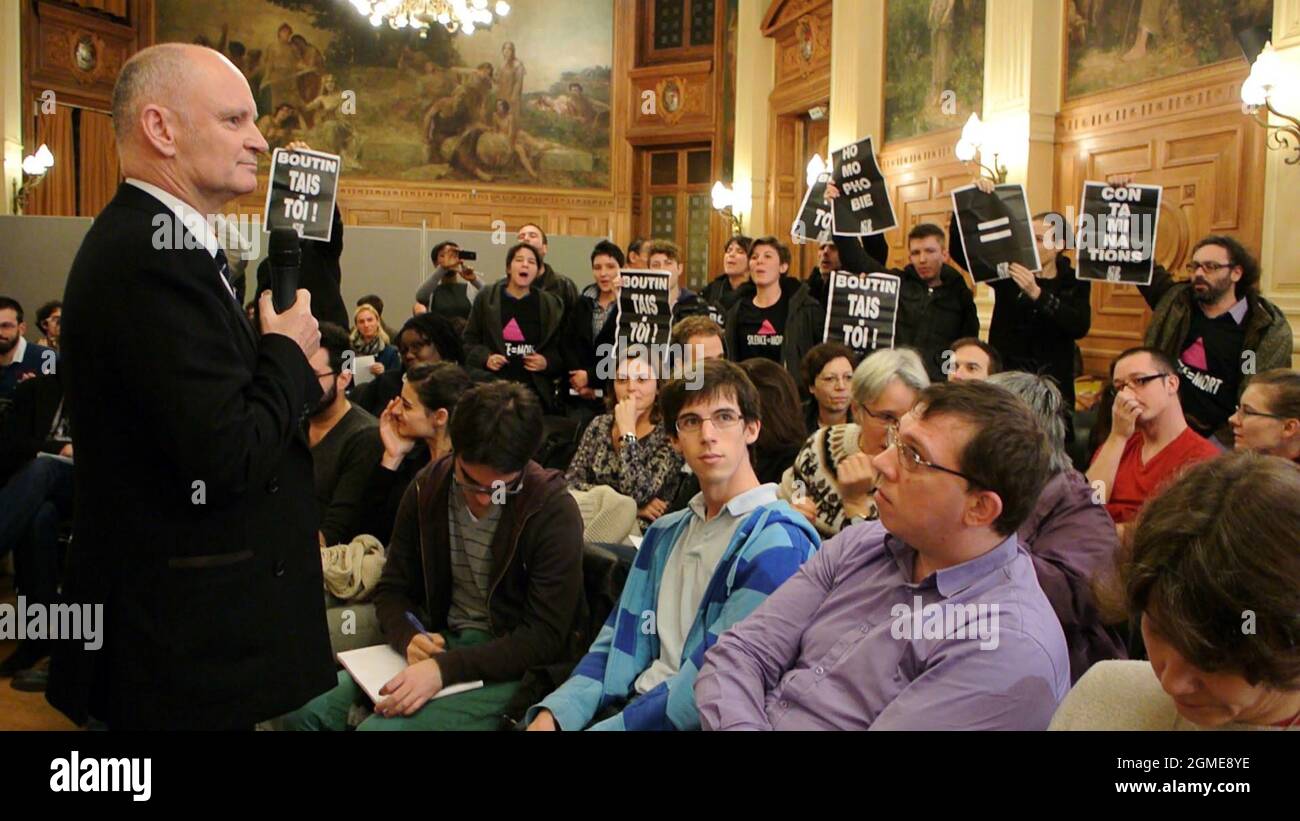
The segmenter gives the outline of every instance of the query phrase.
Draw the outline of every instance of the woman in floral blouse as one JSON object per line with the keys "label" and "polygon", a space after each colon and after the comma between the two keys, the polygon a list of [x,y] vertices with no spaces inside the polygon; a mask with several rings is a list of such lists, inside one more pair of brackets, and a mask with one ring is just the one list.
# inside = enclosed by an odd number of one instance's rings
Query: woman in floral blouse
{"label": "woman in floral blouse", "polygon": [[681,475],[682,458],[672,446],[658,418],[657,399],[657,380],[653,367],[643,359],[631,359],[619,363],[614,383],[614,396],[607,401],[613,412],[594,418],[584,433],[566,474],[571,489],[582,490],[598,485],[606,485],[636,501],[639,518],[650,523],[667,511],[667,500],[673,497]]}

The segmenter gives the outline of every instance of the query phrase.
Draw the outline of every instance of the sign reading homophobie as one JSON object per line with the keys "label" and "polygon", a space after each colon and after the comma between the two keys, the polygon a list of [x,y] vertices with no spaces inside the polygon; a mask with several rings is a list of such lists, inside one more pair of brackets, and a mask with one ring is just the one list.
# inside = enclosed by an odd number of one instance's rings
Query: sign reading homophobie
{"label": "sign reading homophobie", "polygon": [[1113,186],[1099,182],[1084,182],[1076,242],[1079,279],[1136,285],[1150,285],[1153,276],[1157,221],[1162,194],[1162,186],[1131,184]]}
{"label": "sign reading homophobie", "polygon": [[866,236],[881,233],[897,225],[887,187],[875,156],[871,136],[832,153],[833,180],[841,195],[834,200],[832,211],[832,230],[835,235]]}
{"label": "sign reading homophobie", "polygon": [[286,227],[295,229],[301,238],[328,242],[331,238],[339,174],[341,165],[339,156],[305,149],[291,150],[279,148],[273,152],[270,178],[263,220],[264,230]]}
{"label": "sign reading homophobie", "polygon": [[898,276],[886,273],[856,274],[838,270],[831,275],[828,297],[829,306],[822,341],[840,341],[865,357],[878,349],[894,347],[901,281]]}
{"label": "sign reading homophobie", "polygon": [[1033,231],[1023,187],[1018,184],[997,185],[992,193],[983,193],[973,184],[953,190],[952,199],[959,230],[961,245],[966,257],[969,271],[976,282],[984,282],[1008,277],[1010,264],[1018,263],[1031,271],[1041,271],[1037,242]]}

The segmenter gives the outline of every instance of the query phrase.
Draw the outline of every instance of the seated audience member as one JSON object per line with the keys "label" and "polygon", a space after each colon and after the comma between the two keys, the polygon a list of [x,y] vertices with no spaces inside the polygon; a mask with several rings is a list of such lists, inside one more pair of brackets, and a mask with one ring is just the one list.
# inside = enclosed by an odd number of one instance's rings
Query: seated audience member
{"label": "seated audience member", "polygon": [[1001,359],[997,351],[986,343],[973,336],[953,341],[949,363],[945,367],[948,381],[954,381],[986,379],[1002,370]]}
{"label": "seated audience member", "polygon": [[644,357],[622,360],[618,366],[613,392],[607,401],[610,412],[596,418],[586,428],[566,473],[566,479],[572,489],[585,490],[593,486],[606,485],[636,501],[639,518],[646,522],[652,522],[666,512],[668,500],[673,498],[680,480],[681,456],[673,447],[660,421],[657,404],[658,382],[653,366]]}
{"label": "seated audience member", "polygon": [[1188,281],[1177,282],[1158,264],[1150,286],[1138,287],[1153,312],[1143,344],[1161,351],[1175,364],[1181,404],[1190,427],[1204,437],[1216,437],[1225,448],[1232,445],[1228,421],[1239,401],[1243,380],[1243,358],[1249,351],[1256,372],[1290,367],[1292,352],[1292,329],[1283,311],[1259,294],[1260,267],[1254,258],[1235,238],[1213,235],[1198,241],[1187,265]]}
{"label": "seated audience member", "polygon": [[889,434],[890,447],[873,458],[880,477],[875,495],[881,521],[857,525],[835,537],[748,617],[723,634],[707,654],[694,687],[702,727],[708,730],[757,729],[963,729],[1044,730],[1069,687],[1069,660],[1062,630],[1036,578],[1033,563],[1015,533],[1033,507],[1048,474],[1049,452],[1037,420],[1024,403],[997,386],[975,382],[933,384]]}
{"label": "seated audience member", "polygon": [[603,730],[698,729],[692,686],[703,657],[721,633],[748,614],[798,569],[816,550],[820,540],[803,518],[777,499],[774,485],[760,485],[750,464],[748,449],[760,435],[760,405],[756,390],[738,366],[720,359],[704,362],[702,386],[692,391],[685,379],[668,383],[659,402],[668,428],[700,482],[701,490],[687,509],[662,517],[647,531],[617,605],[570,679],[524,716],[529,730]]}
{"label": "seated audience member", "polygon": [[[382,688],[383,699],[358,730],[494,730],[527,669],[571,660],[581,653],[585,607],[582,590],[582,518],[560,475],[530,461],[542,441],[542,412],[533,393],[512,382],[495,382],[475,387],[463,396],[449,422],[453,453],[427,465],[405,489],[374,600],[382,631],[389,644],[407,659],[408,666]],[[366,702],[365,694],[346,672],[339,672],[337,686],[283,719],[288,728],[345,730],[350,706]],[[480,680],[485,686],[431,701],[444,687]]]}
{"label": "seated audience member", "polygon": [[[844,270],[856,273],[889,272],[901,278],[897,323],[896,345],[917,348],[933,382],[944,380],[944,355],[957,339],[978,336],[980,324],[971,289],[962,274],[952,266],[946,248],[946,234],[940,226],[929,223],[919,223],[907,235],[909,265],[902,269],[888,269],[884,263],[889,247],[882,241],[869,238],[863,241],[851,236],[834,236]],[[827,194],[828,200],[840,195],[834,184],[829,184]]]}
{"label": "seated audience member", "polygon": [[559,297],[538,287],[535,282],[543,258],[531,244],[521,242],[508,249],[506,260],[507,276],[480,290],[463,334],[467,364],[471,369],[486,370],[490,375],[522,384],[535,393],[545,413],[556,410],[554,380],[564,372],[564,362],[560,352],[565,306]]}
{"label": "seated audience member", "polygon": [[545,260],[548,250],[547,236],[540,226],[533,223],[524,223],[517,232],[517,242],[528,244],[537,252],[539,271],[535,278],[535,287],[560,299],[566,313],[576,304],[579,294],[575,284],[571,279],[555,271]]}
{"label": "seated audience member", "polygon": [[370,382],[355,389],[351,397],[352,401],[377,417],[402,390],[402,371],[411,369],[419,364],[430,364],[444,361],[464,365],[465,355],[461,334],[455,329],[452,321],[435,313],[424,313],[409,318],[394,337],[400,359],[401,368],[387,371]]}
{"label": "seated audience member", "polygon": [[685,270],[680,249],[673,241],[656,239],[651,241],[647,248],[648,268],[652,270],[665,270],[671,273],[668,300],[671,313],[670,327],[690,316],[706,316],[718,323],[722,322],[722,309],[708,303],[692,290],[683,286]]}
{"label": "seated audience member", "polygon": [[435,266],[434,271],[416,291],[413,313],[431,311],[447,317],[468,318],[474,299],[483,286],[475,271],[461,261],[459,245],[450,241],[444,241],[435,245],[429,254]]}
{"label": "seated audience member", "polygon": [[[612,357],[617,321],[619,292],[624,261],[622,250],[610,241],[603,240],[594,247],[590,258],[594,283],[583,290],[575,307],[566,318],[568,330],[565,336],[564,352],[568,370],[567,405],[570,412],[587,421],[604,410],[606,394],[613,390],[610,374],[601,379],[601,356]],[[605,359],[605,367],[609,369],[613,359]]]}
{"label": "seated audience member", "polygon": [[[1119,573],[1119,585],[1130,618],[1138,622],[1151,661],[1105,661],[1096,665],[1076,684],[1058,710],[1049,729],[1084,730],[1300,729],[1300,584],[1300,505],[1300,468],[1279,458],[1250,453],[1232,453],[1191,467],[1148,503],[1139,515]],[[1251,630],[1242,628],[1248,613]]]}
{"label": "seated audience member", "polygon": [[855,520],[873,519],[877,516],[872,492],[877,477],[871,458],[886,449],[886,429],[898,423],[930,382],[924,366],[916,352],[909,349],[884,349],[875,352],[863,360],[854,371],[851,386],[854,422],[819,429],[811,435],[782,479],[780,494],[809,519],[823,536],[833,536]]}
{"label": "seated audience member", "polygon": [[1122,533],[1124,525],[1133,519],[1145,500],[1188,464],[1217,456],[1220,450],[1186,425],[1180,403],[1179,378],[1170,359],[1162,352],[1149,348],[1132,348],[1120,354],[1112,365],[1112,383],[1115,393],[1110,434],[1094,456],[1086,477],[1093,483],[1098,483],[1108,511]]}
{"label": "seated audience member", "polygon": [[724,343],[724,332],[719,324],[706,316],[689,316],[673,325],[670,337],[674,352],[680,352],[683,370],[688,370],[709,359],[725,358]]}
{"label": "seated audience member", "polygon": [[379,315],[381,327],[392,343],[396,345],[397,333],[384,319],[383,316],[385,308],[384,302],[380,296],[376,294],[366,294],[358,299],[354,306],[358,308],[367,304],[373,307]]}
{"label": "seated audience member", "polygon": [[47,361],[52,367],[53,350],[41,345],[28,343],[24,336],[27,330],[22,305],[9,297],[0,296],[0,400],[12,400],[16,386],[21,381],[48,372]]}
{"label": "seated audience member", "polygon": [[36,326],[42,335],[36,344],[58,351],[61,325],[62,301],[55,300],[46,303],[37,310],[36,317]]}
{"label": "seated audience member", "polygon": [[805,356],[802,363],[803,372],[807,375],[809,400],[805,402],[805,425],[811,431],[852,421],[851,405],[852,399],[850,388],[854,369],[858,361],[858,354],[847,346],[837,342],[826,342],[813,347]]}
{"label": "seated audience member", "polygon": [[[56,602],[59,577],[58,535],[60,522],[71,518],[73,495],[73,464],[73,448],[64,404],[61,378],[57,370],[49,375],[41,375],[25,380],[16,387],[13,405],[0,428],[0,558],[13,551],[17,592],[31,604],[48,605]],[[42,690],[47,671],[34,669],[39,661],[49,654],[49,641],[20,637],[15,651],[0,665],[0,677],[17,676],[14,685],[17,689]]]}
{"label": "seated audience member", "polygon": [[379,311],[373,305],[363,304],[357,308],[354,314],[354,324],[350,339],[353,354],[358,358],[374,356],[374,362],[367,367],[373,376],[378,376],[389,370],[397,370],[400,366],[400,357],[396,346],[392,344],[383,326]]}
{"label": "seated audience member", "polygon": [[1092,593],[1093,578],[1112,566],[1119,544],[1116,528],[1105,508],[1094,501],[1094,491],[1083,474],[1074,468],[1065,450],[1065,428],[1061,393],[1051,377],[1012,371],[992,375],[987,382],[1009,390],[1027,404],[1037,418],[1050,448],[1050,474],[1029,516],[1016,532],[1021,544],[1028,548],[1040,584],[1062,626],[1070,656],[1071,682],[1077,681],[1091,665],[1103,660],[1126,657],[1123,637],[1106,624]]}
{"label": "seated audience member", "polygon": [[320,382],[324,393],[315,409],[309,414],[307,432],[312,453],[315,493],[321,516],[319,531],[321,546],[350,542],[359,533],[363,510],[362,504],[369,476],[382,451],[377,422],[374,417],[349,402],[345,394],[353,375],[344,362],[350,341],[345,330],[331,323],[320,323],[321,346],[308,360]]}
{"label": "seated audience member", "polygon": [[724,248],[723,263],[723,272],[709,283],[703,292],[703,297],[706,302],[725,313],[736,302],[738,289],[749,280],[749,252],[752,241],[749,237],[737,234],[728,239]]}
{"label": "seated audience member", "polygon": [[472,384],[464,369],[451,361],[417,365],[406,372],[401,394],[393,399],[380,417],[378,428],[383,451],[371,472],[366,489],[360,531],[373,535],[385,544],[389,542],[398,508],[407,485],[422,468],[432,461],[436,461],[451,453],[450,418],[459,400]]}
{"label": "seated audience member", "polygon": [[800,373],[800,364],[804,355],[822,339],[826,311],[806,285],[793,277],[786,276],[791,260],[789,248],[774,237],[769,236],[753,240],[749,257],[751,280],[740,287],[722,325],[726,334],[725,348],[729,357],[736,363],[759,355],[786,366],[802,390],[806,388],[806,381]]}
{"label": "seated audience member", "polygon": [[647,269],[648,258],[645,252],[645,246],[649,244],[649,240],[642,237],[635,237],[628,245],[626,251],[626,267],[630,269]]}
{"label": "seated audience member", "polygon": [[767,359],[757,358],[739,363],[759,393],[763,423],[758,439],[752,449],[751,458],[755,473],[761,483],[779,483],[783,475],[793,464],[808,435],[803,423],[797,391],[793,379],[785,368]]}
{"label": "seated audience member", "polygon": [[1234,445],[1237,450],[1249,450],[1276,456],[1300,463],[1300,372],[1282,369],[1275,369],[1255,375],[1251,378],[1230,421],[1233,428]]}

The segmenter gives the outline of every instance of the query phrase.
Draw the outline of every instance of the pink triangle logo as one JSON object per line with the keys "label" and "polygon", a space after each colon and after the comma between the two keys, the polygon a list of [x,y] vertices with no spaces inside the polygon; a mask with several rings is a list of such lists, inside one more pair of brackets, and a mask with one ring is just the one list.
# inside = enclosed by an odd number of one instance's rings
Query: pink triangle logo
{"label": "pink triangle logo", "polygon": [[1189,366],[1204,371],[1209,371],[1208,362],[1203,337],[1197,337],[1199,338],[1182,353],[1180,359]]}
{"label": "pink triangle logo", "polygon": [[524,336],[515,318],[511,318],[504,328],[502,334],[503,340],[507,342],[518,343],[522,343],[526,341]]}
{"label": "pink triangle logo", "polygon": [[764,319],[757,333],[758,335],[765,336],[773,336],[778,334],[769,320]]}

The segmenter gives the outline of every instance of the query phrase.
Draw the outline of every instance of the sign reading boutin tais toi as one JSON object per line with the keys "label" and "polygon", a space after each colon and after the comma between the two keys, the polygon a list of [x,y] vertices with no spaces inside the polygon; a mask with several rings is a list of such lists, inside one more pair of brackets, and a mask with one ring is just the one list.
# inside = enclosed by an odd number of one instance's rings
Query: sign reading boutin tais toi
{"label": "sign reading boutin tais toi", "polygon": [[273,153],[263,224],[266,231],[284,227],[293,228],[301,238],[328,242],[331,238],[338,181],[341,165],[340,156],[304,149],[293,150],[276,149]]}
{"label": "sign reading boutin tais toi", "polygon": [[844,271],[835,271],[830,278],[827,313],[823,341],[839,341],[865,356],[879,349],[894,347],[901,280],[898,276],[886,273],[856,274]]}

